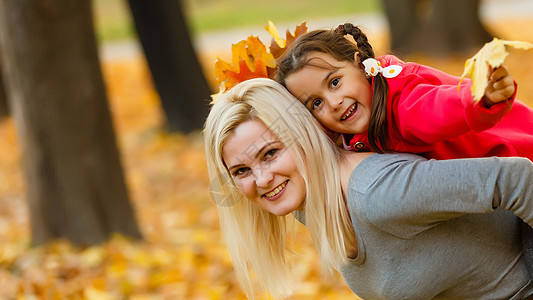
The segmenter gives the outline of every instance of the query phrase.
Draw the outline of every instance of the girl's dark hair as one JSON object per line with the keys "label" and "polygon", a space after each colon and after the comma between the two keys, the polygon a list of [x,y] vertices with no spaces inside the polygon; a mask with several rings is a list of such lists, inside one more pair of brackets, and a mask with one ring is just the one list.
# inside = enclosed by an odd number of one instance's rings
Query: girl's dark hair
{"label": "girl's dark hair", "polygon": [[[304,34],[297,38],[291,47],[285,51],[282,56],[277,59],[276,63],[277,67],[274,79],[286,87],[285,81],[286,77],[308,65],[308,54],[312,52],[321,52],[329,55],[339,61],[347,61],[355,64],[354,56],[357,51],[362,62],[366,59],[375,57],[374,51],[369,43],[366,35],[356,26],[349,23],[345,23],[332,30],[315,30]],[[368,132],[368,136],[371,149],[376,152],[382,153],[390,150],[390,139],[388,131],[387,112],[387,105],[386,101],[388,92],[388,85],[381,73],[376,76],[369,79],[374,86],[373,95],[373,99]],[[344,35],[351,35],[357,44],[355,44],[347,39]]]}

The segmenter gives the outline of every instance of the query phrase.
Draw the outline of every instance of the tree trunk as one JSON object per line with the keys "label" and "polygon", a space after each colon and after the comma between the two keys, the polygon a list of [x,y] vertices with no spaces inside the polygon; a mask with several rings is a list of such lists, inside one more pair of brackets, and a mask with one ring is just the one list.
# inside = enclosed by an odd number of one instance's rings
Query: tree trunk
{"label": "tree trunk", "polygon": [[56,238],[65,238],[77,244],[95,244],[105,241],[114,231],[137,239],[141,237],[128,196],[121,165],[97,54],[90,1],[49,0],[0,0],[0,37],[2,48],[3,72],[10,105],[17,129],[23,155],[34,244],[41,244]]}
{"label": "tree trunk", "polygon": [[210,96],[211,92],[193,48],[184,16],[179,0],[129,0],[132,16],[157,90],[162,102],[162,106],[167,118],[167,126],[170,131],[188,132],[202,128],[209,109]]}
{"label": "tree trunk", "polygon": [[9,108],[8,104],[7,97],[3,80],[2,71],[1,73],[2,68],[1,53],[1,44],[0,47],[0,122],[4,119],[9,116]]}
{"label": "tree trunk", "polygon": [[478,49],[485,43],[492,40],[492,36],[483,26],[479,18],[479,10],[480,0],[383,0],[384,8],[389,24],[391,35],[391,51],[400,56],[415,53],[421,53],[437,55],[466,54]]}
{"label": "tree trunk", "polygon": [[390,34],[390,47],[392,52],[399,55],[406,47],[412,43],[411,39],[415,28],[417,28],[420,21],[417,15],[416,7],[419,0],[382,0],[383,4],[383,8],[388,21]]}

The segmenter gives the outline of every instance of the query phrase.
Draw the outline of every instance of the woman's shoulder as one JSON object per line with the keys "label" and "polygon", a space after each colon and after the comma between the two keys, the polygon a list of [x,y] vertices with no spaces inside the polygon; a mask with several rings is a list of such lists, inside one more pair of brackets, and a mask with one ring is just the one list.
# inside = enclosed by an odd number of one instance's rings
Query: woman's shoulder
{"label": "woman's shoulder", "polygon": [[388,153],[384,154],[374,154],[368,157],[355,167],[353,171],[346,190],[346,199],[348,208],[352,216],[352,219],[356,218],[365,223],[370,224],[388,232],[396,232],[401,229],[395,227],[404,225],[404,221],[407,211],[403,209],[402,196],[405,186],[405,182],[409,180],[410,171],[414,169],[417,164],[427,161],[425,158],[415,155],[406,153]]}
{"label": "woman's shoulder", "polygon": [[425,158],[414,154],[406,153],[386,153],[384,154],[374,154],[370,155],[358,163],[352,171],[350,176],[349,185],[351,186],[357,183],[360,184],[368,184],[384,174],[388,172],[392,169],[412,162],[426,160]]}

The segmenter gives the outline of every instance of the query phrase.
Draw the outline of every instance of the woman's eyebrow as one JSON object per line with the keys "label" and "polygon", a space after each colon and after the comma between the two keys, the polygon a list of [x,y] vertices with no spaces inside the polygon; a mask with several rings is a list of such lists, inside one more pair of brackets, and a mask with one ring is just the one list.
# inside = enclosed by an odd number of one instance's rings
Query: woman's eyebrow
{"label": "woman's eyebrow", "polygon": [[[271,142],[264,144],[259,150],[255,152],[255,154],[253,158],[253,161],[257,160],[261,154],[262,153],[263,153],[265,148],[269,147],[270,145],[278,143],[278,141],[271,141]],[[246,165],[240,162],[236,164],[229,167],[228,166],[228,170],[231,170],[238,167],[244,166]],[[245,155],[248,155],[246,154],[242,153]]]}
{"label": "woman's eyebrow", "polygon": [[230,171],[236,168],[239,168],[245,165],[241,163],[240,163],[229,167],[228,168],[229,172]]}

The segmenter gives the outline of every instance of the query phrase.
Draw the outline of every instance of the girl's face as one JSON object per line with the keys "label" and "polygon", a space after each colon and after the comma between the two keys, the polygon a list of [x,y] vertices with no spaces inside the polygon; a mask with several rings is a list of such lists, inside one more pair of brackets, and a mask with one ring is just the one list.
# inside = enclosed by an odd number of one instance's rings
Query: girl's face
{"label": "girl's face", "polygon": [[246,197],[260,208],[278,216],[283,216],[303,207],[306,194],[304,180],[293,161],[292,152],[260,121],[246,121],[238,126],[222,148],[223,159],[237,187]]}
{"label": "girl's face", "polygon": [[303,103],[323,126],[339,133],[362,133],[368,129],[372,102],[371,85],[359,66],[357,54],[355,63],[344,61],[339,61],[327,54],[320,52],[311,52],[308,57],[310,63],[298,71],[286,77],[285,82],[289,91]]}

